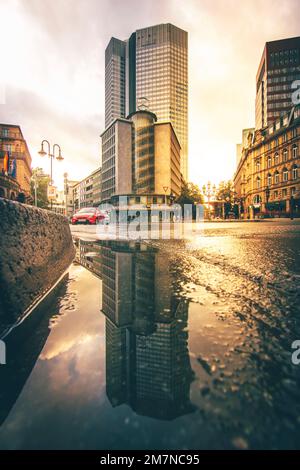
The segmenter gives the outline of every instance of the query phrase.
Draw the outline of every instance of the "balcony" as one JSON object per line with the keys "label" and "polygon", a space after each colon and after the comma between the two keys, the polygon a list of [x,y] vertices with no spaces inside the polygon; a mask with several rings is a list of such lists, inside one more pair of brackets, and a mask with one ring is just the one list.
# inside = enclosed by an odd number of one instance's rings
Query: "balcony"
{"label": "balcony", "polygon": [[[10,158],[11,159],[17,159],[22,160],[26,159],[26,155],[25,152],[9,152]],[[5,150],[1,150],[0,153],[0,158],[4,158],[6,151]]]}
{"label": "balcony", "polygon": [[22,139],[20,132],[16,131],[10,131],[12,130],[4,131],[2,128],[0,131],[0,139],[8,139],[13,140],[18,139]]}

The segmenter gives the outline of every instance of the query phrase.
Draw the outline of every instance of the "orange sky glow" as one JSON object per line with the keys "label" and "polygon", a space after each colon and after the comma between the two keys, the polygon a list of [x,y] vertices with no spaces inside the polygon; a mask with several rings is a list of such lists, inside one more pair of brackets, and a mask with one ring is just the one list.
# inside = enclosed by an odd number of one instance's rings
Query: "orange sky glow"
{"label": "orange sky glow", "polygon": [[300,35],[300,9],[298,0],[246,0],[242,2],[238,0],[188,0],[181,2],[174,0],[126,0],[28,0],[0,0],[0,41],[1,47],[0,122],[20,125],[30,148],[34,167],[40,166],[49,173],[50,164],[46,157],[43,161],[37,153],[43,138],[61,145],[65,159],[62,163],[54,162],[54,182],[62,189],[63,173],[67,171],[70,179],[79,180],[101,165],[100,135],[104,128],[104,50],[111,36],[125,39],[136,29],[156,24],[170,22],[189,32],[189,179],[200,186],[210,180],[215,183],[232,177],[235,169],[236,155],[235,145],[241,140],[241,129],[254,126],[255,76],[265,41]]}

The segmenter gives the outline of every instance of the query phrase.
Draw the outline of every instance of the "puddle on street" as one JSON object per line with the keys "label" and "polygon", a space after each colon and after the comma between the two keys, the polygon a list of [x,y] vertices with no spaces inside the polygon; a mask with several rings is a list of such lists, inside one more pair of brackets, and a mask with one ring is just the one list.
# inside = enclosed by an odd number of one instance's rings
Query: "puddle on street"
{"label": "puddle on street", "polygon": [[298,448],[300,440],[300,369],[291,364],[291,342],[300,337],[299,300],[299,233],[293,237],[282,239],[279,234],[275,250],[281,250],[284,242],[286,255],[275,258],[268,255],[268,234],[260,250],[253,251],[253,241],[244,236],[225,236],[221,245],[217,236],[204,237],[193,244],[186,241],[144,242],[92,241],[76,240],[77,257],[50,306],[40,315],[36,325],[23,325],[22,340],[12,338],[8,343],[8,365],[1,369],[0,434],[0,449],[127,449]]}

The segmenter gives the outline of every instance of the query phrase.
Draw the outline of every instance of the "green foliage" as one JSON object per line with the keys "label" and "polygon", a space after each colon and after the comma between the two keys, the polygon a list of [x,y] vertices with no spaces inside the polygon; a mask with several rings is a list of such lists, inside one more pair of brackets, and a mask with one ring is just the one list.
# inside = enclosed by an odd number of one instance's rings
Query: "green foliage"
{"label": "green foliage", "polygon": [[233,203],[234,202],[235,194],[233,182],[231,180],[227,181],[222,181],[219,185],[216,195],[217,200],[223,201],[227,201],[231,203]]}
{"label": "green foliage", "polygon": [[195,204],[200,203],[201,205],[204,201],[203,195],[201,193],[200,189],[196,184],[189,182],[184,182],[183,184],[181,193],[179,197],[177,198],[176,203],[181,204],[179,205],[190,204]]}
{"label": "green foliage", "polygon": [[35,200],[35,183],[37,187],[37,206],[41,208],[47,209],[49,207],[49,203],[47,194],[47,190],[50,179],[49,175],[44,174],[42,169],[40,168],[36,168],[32,170],[31,187],[31,194],[33,198],[34,202]]}

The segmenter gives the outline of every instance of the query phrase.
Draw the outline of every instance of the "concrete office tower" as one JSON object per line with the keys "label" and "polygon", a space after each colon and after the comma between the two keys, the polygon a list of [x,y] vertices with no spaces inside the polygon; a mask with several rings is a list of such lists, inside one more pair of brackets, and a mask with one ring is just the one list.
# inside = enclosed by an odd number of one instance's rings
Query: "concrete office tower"
{"label": "concrete office tower", "polygon": [[300,37],[266,42],[256,77],[256,99],[255,108],[256,118],[255,125],[256,129],[260,129],[269,126],[279,117],[285,114],[291,110],[293,106],[292,99],[292,83],[296,80],[300,80]]}
{"label": "concrete office tower", "polygon": [[[128,40],[122,41],[112,38],[106,50],[106,73],[105,86],[106,108],[106,127],[117,117],[124,117],[134,112],[138,109],[146,109],[156,114],[158,121],[170,121],[175,131],[181,146],[181,172],[186,180],[188,176],[188,58],[188,33],[170,24],[162,24],[138,30],[132,34]],[[119,116],[115,115],[119,109]],[[121,64],[125,63],[125,67]]]}
{"label": "concrete office tower", "polygon": [[113,197],[125,195],[132,199],[137,203],[153,204],[167,202],[171,196],[179,196],[181,189],[180,156],[181,148],[176,134],[170,122],[157,122],[156,115],[148,111],[136,111],[128,116],[128,119],[117,118],[102,134],[102,201],[114,203]]}

